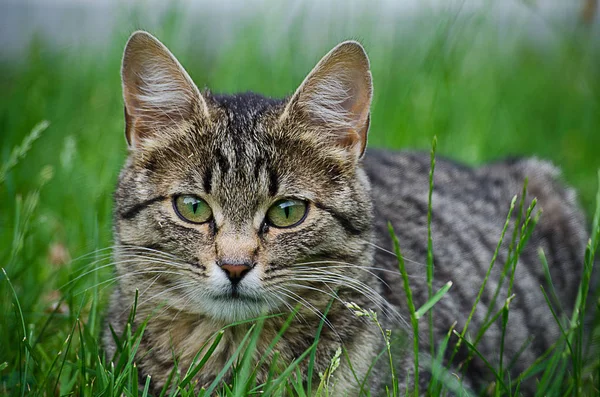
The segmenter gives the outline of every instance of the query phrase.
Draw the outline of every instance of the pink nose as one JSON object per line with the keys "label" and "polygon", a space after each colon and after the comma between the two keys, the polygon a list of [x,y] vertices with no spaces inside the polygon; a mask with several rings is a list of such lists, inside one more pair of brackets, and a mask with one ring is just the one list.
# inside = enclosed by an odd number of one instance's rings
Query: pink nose
{"label": "pink nose", "polygon": [[220,266],[227,275],[232,283],[236,284],[238,282],[251,270],[251,266],[244,264],[224,264]]}

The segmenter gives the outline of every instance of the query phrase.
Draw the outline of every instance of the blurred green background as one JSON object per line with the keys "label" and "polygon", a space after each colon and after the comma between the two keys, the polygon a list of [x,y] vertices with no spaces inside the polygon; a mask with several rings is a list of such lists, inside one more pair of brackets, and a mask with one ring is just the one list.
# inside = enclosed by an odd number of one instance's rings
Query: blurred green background
{"label": "blurred green background", "polygon": [[[68,260],[111,245],[112,192],[126,154],[119,70],[122,49],[131,31],[146,28],[163,41],[176,55],[200,88],[207,87],[216,92],[256,91],[274,97],[290,95],[322,55],[339,42],[348,38],[361,40],[370,56],[375,87],[369,146],[429,150],[433,136],[438,136],[438,153],[474,165],[506,156],[537,156],[551,160],[563,169],[565,180],[579,190],[581,203],[590,214],[597,189],[597,171],[600,167],[600,28],[594,10],[585,9],[592,1],[554,2],[557,8],[547,7],[545,1],[360,2],[306,3],[262,2],[216,4],[181,2],[165,6],[157,2],[117,3],[91,12],[45,2],[26,2],[25,12],[16,2],[0,5],[3,45],[0,54],[0,262],[7,271],[17,294],[27,324],[60,348],[74,314],[68,313],[47,322],[47,314],[65,294],[67,282],[90,260]],[[0,363],[12,360],[11,347],[23,337],[13,331],[21,327],[10,287],[0,277]],[[50,123],[26,153],[20,146],[36,124],[45,119]],[[82,291],[107,276],[95,272],[69,300],[86,302]],[[30,18],[44,19],[44,13],[54,18],[37,31]],[[20,151],[23,157],[10,170],[7,165]],[[29,34],[10,41],[20,26]],[[105,302],[108,289],[100,289],[101,302]]]}

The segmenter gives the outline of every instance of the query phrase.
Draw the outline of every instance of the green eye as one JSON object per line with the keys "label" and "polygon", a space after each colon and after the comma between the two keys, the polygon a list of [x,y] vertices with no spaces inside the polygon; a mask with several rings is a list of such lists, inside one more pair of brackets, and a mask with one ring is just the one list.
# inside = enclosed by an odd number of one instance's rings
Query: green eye
{"label": "green eye", "polygon": [[185,221],[193,223],[203,223],[208,221],[212,216],[212,211],[209,205],[201,198],[191,195],[182,195],[177,197],[173,200],[175,211],[179,217]]}
{"label": "green eye", "polygon": [[276,227],[283,228],[295,226],[301,223],[306,217],[308,207],[306,202],[294,199],[283,199],[278,201],[268,209],[266,217],[269,224]]}

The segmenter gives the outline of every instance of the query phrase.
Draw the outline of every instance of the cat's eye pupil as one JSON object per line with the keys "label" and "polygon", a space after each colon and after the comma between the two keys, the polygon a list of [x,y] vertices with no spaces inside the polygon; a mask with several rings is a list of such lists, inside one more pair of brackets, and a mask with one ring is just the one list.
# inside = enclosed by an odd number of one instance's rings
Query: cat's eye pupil
{"label": "cat's eye pupil", "polygon": [[266,220],[269,225],[281,228],[287,228],[296,226],[303,222],[306,216],[308,208],[307,203],[304,201],[296,199],[281,199],[271,206],[267,212]]}
{"label": "cat's eye pupil", "polygon": [[212,210],[206,201],[196,196],[190,195],[175,196],[173,203],[176,214],[183,220],[192,223],[202,223],[206,222],[212,218]]}

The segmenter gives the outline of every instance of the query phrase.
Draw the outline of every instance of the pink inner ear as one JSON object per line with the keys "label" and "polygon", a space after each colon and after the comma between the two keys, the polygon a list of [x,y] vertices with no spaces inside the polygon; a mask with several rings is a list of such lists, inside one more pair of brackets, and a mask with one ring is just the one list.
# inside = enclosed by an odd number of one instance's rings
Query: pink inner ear
{"label": "pink inner ear", "polygon": [[359,156],[363,153],[366,143],[369,124],[369,115],[372,93],[372,81],[368,57],[360,44],[351,40],[340,44],[323,57],[299,87],[280,116],[281,121],[294,116],[315,124],[319,127],[317,133],[320,138],[354,152]]}
{"label": "pink inner ear", "polygon": [[142,140],[159,134],[167,127],[172,127],[176,123],[191,119],[197,116],[204,117],[208,115],[208,110],[205,103],[198,90],[187,73],[165,46],[146,32],[138,32],[131,37],[126,47],[123,61],[122,74],[123,90],[126,112],[126,136],[129,143],[134,146]]}

